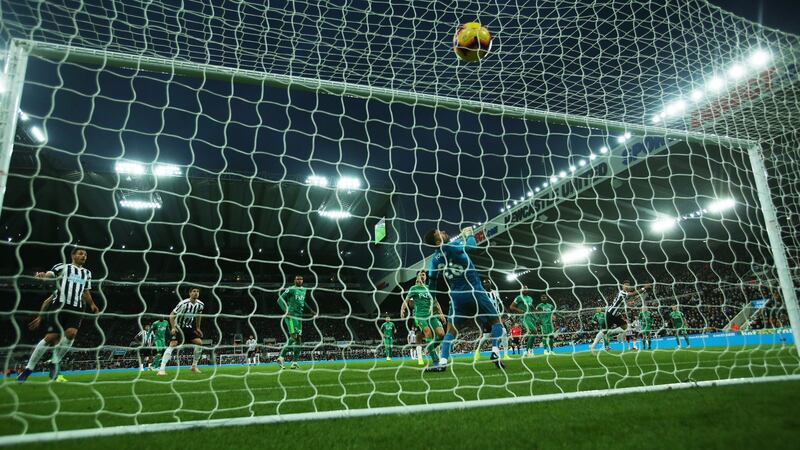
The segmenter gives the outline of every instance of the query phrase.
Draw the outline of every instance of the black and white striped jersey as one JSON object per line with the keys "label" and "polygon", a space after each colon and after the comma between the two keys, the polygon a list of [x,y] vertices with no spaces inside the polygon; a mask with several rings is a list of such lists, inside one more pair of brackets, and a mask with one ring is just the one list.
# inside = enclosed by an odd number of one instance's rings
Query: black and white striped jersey
{"label": "black and white striped jersey", "polygon": [[148,330],[140,330],[137,334],[134,339],[135,340],[140,343],[144,346],[152,346],[153,337],[153,333]]}
{"label": "black and white striped jersey", "polygon": [[488,292],[488,296],[493,303],[496,309],[499,314],[504,314],[504,308],[501,300],[500,291],[493,289]]}
{"label": "black and white striped jersey", "polygon": [[613,315],[618,316],[622,314],[626,307],[626,303],[630,295],[636,294],[634,290],[632,293],[630,293],[624,290],[620,290],[615,298],[612,302],[607,309],[607,313]]}
{"label": "black and white striped jersey", "polygon": [[58,263],[50,270],[55,274],[57,281],[57,287],[53,295],[56,302],[61,304],[61,306],[69,306],[76,309],[83,309],[83,303],[82,298],[84,291],[91,290],[91,282],[92,278],[91,271],[85,268],[69,263]]}
{"label": "black and white striped jersey", "polygon": [[256,350],[257,344],[257,340],[255,339],[248,339],[245,344],[247,345],[247,351],[252,352]]}
{"label": "black and white striped jersey", "polygon": [[204,306],[203,302],[198,299],[194,303],[189,299],[187,298],[178,303],[178,305],[174,308],[172,312],[175,316],[176,326],[184,328],[194,328],[195,318],[203,312]]}

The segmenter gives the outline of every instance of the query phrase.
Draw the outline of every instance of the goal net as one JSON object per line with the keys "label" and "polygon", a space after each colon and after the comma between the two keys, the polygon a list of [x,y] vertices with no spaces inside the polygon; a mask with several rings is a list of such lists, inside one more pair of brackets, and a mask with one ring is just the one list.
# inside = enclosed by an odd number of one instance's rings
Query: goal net
{"label": "goal net", "polygon": [[[50,439],[67,430],[86,437],[102,430],[166,430],[176,426],[263,422],[519,401],[798,377],[796,283],[798,259],[798,37],[763,28],[700,1],[597,2],[544,1],[523,5],[391,1],[333,4],[303,1],[223,2],[184,1],[180,10],[157,2],[10,1],[2,9],[3,74],[0,79],[1,285],[0,351],[5,383],[0,384],[0,444]],[[480,62],[461,62],[452,51],[452,35],[459,24],[477,19],[493,33],[492,51]],[[441,329],[425,314],[423,285],[442,308]]]}

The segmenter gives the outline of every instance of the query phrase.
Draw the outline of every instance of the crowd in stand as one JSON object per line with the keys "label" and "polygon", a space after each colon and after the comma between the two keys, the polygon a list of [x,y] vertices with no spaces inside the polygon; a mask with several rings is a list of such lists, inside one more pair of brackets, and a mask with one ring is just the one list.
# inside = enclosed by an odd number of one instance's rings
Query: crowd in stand
{"label": "crowd in stand", "polygon": [[[789,326],[786,312],[778,296],[755,280],[744,279],[727,266],[702,265],[698,267],[685,267],[658,274],[648,273],[654,279],[640,282],[653,285],[644,295],[630,299],[627,314],[632,322],[644,302],[655,318],[653,328],[655,336],[672,334],[669,310],[677,303],[685,316],[688,329],[695,333],[721,331],[751,301],[765,298],[770,299],[766,306],[758,311],[748,324],[753,329]],[[381,318],[360,316],[343,311],[324,313],[319,316],[306,318],[303,330],[306,357],[322,360],[368,358],[382,351],[382,337],[379,331]],[[143,325],[156,319],[155,314],[109,314],[95,320],[87,320],[82,327],[83,347],[91,350],[75,350],[68,357],[65,365],[73,369],[114,368],[137,367],[141,358],[147,363],[152,351],[142,357],[133,349],[139,344],[132,341]],[[274,357],[285,339],[279,312],[263,308],[251,315],[215,313],[202,322],[207,352],[204,358],[216,362],[236,362],[236,356],[224,357],[224,355],[241,355],[244,350],[242,344],[250,335],[257,336],[264,362]],[[599,328],[591,317],[600,309],[604,308],[619,290],[614,285],[601,288],[552,290],[547,292],[561,315],[555,320],[557,345],[588,342]],[[468,330],[460,335],[454,346],[454,352],[473,351],[480,334],[477,330]],[[408,330],[413,325],[410,320],[397,326],[395,355],[402,354]],[[11,354],[8,367],[19,366],[29,349],[23,346]],[[505,311],[519,292],[502,291],[502,300]],[[510,325],[520,318],[505,314],[503,322]],[[318,303],[331,294],[315,293]],[[399,320],[396,312],[392,311],[393,320]]]}

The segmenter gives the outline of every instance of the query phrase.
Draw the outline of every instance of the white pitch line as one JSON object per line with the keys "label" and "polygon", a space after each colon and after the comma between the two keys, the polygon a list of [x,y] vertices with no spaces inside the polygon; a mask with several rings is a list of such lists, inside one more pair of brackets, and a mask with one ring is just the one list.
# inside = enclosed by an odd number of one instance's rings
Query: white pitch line
{"label": "white pitch line", "polygon": [[713,386],[760,383],[782,381],[800,381],[800,374],[757,378],[745,378],[681,383],[636,387],[514,397],[483,400],[477,400],[372,408],[353,409],[280,415],[253,416],[227,419],[195,420],[191,421],[150,424],[38,433],[15,436],[0,437],[0,446],[79,439],[160,432],[173,432],[179,430],[236,426],[246,426],[326,419],[363,417],[383,415],[400,414],[426,413],[457,409],[462,410],[482,407],[515,405],[556,400],[598,397],[635,393],[644,393],[691,388],[704,388]]}

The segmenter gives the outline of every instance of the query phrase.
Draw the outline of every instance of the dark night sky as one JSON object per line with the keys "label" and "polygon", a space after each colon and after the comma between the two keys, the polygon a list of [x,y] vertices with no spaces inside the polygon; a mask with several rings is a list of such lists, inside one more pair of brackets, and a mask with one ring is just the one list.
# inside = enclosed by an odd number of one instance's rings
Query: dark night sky
{"label": "dark night sky", "polygon": [[[50,148],[39,153],[42,158],[58,155],[71,157],[82,152],[80,164],[111,167],[116,158],[175,163],[194,167],[212,177],[227,171],[252,176],[301,182],[309,174],[361,176],[372,188],[394,193],[396,203],[403,205],[398,216],[409,225],[401,240],[417,246],[421,234],[438,220],[452,230],[469,223],[482,222],[499,214],[500,207],[542,184],[552,173],[567,169],[612,138],[590,130],[468,113],[402,105],[271,88],[263,91],[253,86],[179,77],[166,84],[167,74],[135,73],[122,69],[99,72],[65,64],[58,66],[33,60],[30,66],[22,107],[38,121],[45,118]],[[714,4],[743,17],[788,32],[799,32],[800,1],[730,1],[714,0]],[[606,65],[611,71],[596,78],[589,70],[573,85],[563,84],[563,92],[589,87],[599,93],[627,78],[612,71],[626,67]],[[663,61],[663,79],[651,78],[652,90],[632,86],[633,97],[656,91],[669,94],[685,77],[667,61]],[[420,54],[445,61],[465,84],[480,76],[475,67],[457,63],[446,43],[434,52]],[[541,39],[543,60],[550,54],[561,56],[576,43]],[[545,75],[557,80],[559,64],[547,64]],[[520,53],[506,47],[503,54],[514,63]],[[594,103],[603,104],[617,100],[611,94]],[[637,107],[649,101],[636,97],[629,103]],[[558,111],[566,102],[554,102],[552,109]],[[648,52],[661,51],[654,43]],[[561,99],[556,90],[546,94]],[[568,108],[582,108],[573,101]],[[549,30],[560,38],[557,27]],[[721,49],[720,62],[727,62]],[[401,57],[398,67],[406,67]]]}
{"label": "dark night sky", "polygon": [[768,27],[773,28],[789,33],[800,34],[800,2],[792,0],[710,0],[711,3],[739,16]]}

